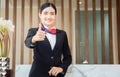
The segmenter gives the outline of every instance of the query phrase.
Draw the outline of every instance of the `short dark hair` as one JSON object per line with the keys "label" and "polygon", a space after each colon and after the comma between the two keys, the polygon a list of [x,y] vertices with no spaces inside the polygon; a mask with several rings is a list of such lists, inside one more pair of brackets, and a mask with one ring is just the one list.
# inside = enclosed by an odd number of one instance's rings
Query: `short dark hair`
{"label": "short dark hair", "polygon": [[43,4],[42,5],[40,8],[40,12],[41,14],[43,10],[48,7],[52,7],[55,11],[55,14],[57,14],[57,10],[55,5],[52,3],[48,2]]}

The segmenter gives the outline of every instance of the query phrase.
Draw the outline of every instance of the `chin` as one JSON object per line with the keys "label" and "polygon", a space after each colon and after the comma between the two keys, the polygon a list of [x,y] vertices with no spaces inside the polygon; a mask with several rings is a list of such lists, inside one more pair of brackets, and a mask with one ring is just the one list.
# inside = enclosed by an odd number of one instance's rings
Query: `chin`
{"label": "chin", "polygon": [[48,25],[53,25],[51,24],[45,24]]}

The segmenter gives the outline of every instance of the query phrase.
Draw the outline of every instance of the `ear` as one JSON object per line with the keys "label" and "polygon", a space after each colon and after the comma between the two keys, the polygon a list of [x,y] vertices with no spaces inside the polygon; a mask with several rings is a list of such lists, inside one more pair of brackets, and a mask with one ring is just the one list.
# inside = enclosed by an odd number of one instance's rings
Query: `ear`
{"label": "ear", "polygon": [[39,12],[39,18],[41,18],[41,14]]}

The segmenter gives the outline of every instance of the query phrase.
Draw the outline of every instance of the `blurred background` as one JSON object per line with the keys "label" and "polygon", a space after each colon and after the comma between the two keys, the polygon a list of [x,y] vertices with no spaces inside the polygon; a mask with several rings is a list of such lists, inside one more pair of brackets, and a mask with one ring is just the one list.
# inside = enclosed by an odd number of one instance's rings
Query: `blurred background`
{"label": "blurred background", "polygon": [[40,22],[39,17],[38,17],[40,5],[44,3],[45,2],[51,2],[55,4],[57,8],[57,20],[56,24],[57,28],[65,30],[67,32],[68,38],[73,60],[72,64],[83,64],[83,62],[88,62],[88,64],[120,64],[120,31],[119,33],[120,26],[119,28],[120,22],[119,23],[120,15],[120,8],[119,10],[120,5],[120,1],[118,0],[0,0],[0,16],[4,19],[8,19],[12,21],[15,27],[13,33],[10,33],[11,46],[10,55],[10,67],[11,69],[15,69],[15,65],[20,64],[31,64],[33,57],[32,59],[33,54],[31,49],[29,49],[25,46],[24,41],[25,39],[29,28],[33,27],[37,27]]}

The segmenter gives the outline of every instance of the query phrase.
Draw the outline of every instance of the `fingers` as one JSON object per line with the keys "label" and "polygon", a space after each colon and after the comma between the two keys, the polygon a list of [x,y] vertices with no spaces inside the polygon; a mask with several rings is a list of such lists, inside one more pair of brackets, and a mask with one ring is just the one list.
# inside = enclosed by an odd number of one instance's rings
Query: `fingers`
{"label": "fingers", "polygon": [[59,67],[52,67],[49,72],[48,72],[50,76],[53,75],[51,76],[56,76],[63,71],[63,69]]}
{"label": "fingers", "polygon": [[54,66],[49,72],[50,77],[51,75],[56,76],[57,76],[58,73],[56,68]]}
{"label": "fingers", "polygon": [[43,41],[45,39],[45,35],[41,33],[41,34],[33,36],[33,40],[36,41]]}

